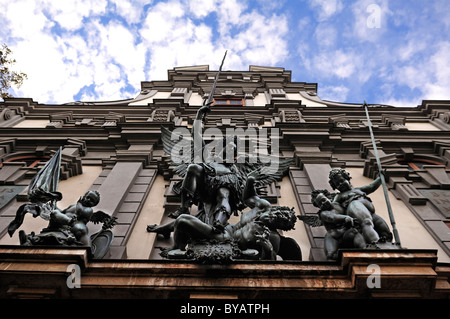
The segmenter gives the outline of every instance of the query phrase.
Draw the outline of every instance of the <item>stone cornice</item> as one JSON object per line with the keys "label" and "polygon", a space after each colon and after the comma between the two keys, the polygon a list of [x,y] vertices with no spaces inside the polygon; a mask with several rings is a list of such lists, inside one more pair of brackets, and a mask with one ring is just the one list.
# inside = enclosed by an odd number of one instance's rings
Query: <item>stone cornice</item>
{"label": "stone cornice", "polygon": [[[337,262],[260,262],[242,261],[227,265],[200,265],[183,261],[131,260],[90,260],[88,249],[60,247],[56,248],[40,247],[0,246],[0,294],[1,298],[14,297],[14,291],[36,297],[41,288],[45,287],[52,297],[67,298],[127,298],[138,295],[143,298],[179,296],[184,299],[195,293],[212,294],[233,294],[241,298],[270,298],[276,290],[277,297],[304,298],[315,298],[326,292],[328,297],[350,298],[446,298],[450,297],[449,273],[449,264],[438,264],[435,250],[342,250]],[[66,284],[69,266],[74,264],[80,266],[81,289],[69,289]],[[367,283],[372,274],[371,265],[378,265],[381,285],[377,288],[369,288]],[[35,280],[29,281],[31,275]]]}

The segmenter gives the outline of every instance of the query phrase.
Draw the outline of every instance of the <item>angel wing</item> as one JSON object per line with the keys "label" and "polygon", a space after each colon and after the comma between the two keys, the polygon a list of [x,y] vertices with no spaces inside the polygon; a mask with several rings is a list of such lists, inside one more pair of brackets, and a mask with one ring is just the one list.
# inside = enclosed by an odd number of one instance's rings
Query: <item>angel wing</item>
{"label": "angel wing", "polygon": [[108,214],[103,212],[104,211],[98,211],[94,213],[93,213],[90,219],[91,222],[95,224],[101,223],[105,224],[103,225],[103,229],[108,229],[113,227],[116,223],[116,217],[113,217]]}
{"label": "angel wing", "polygon": [[277,157],[271,157],[270,162],[261,166],[260,165],[257,181],[258,182],[265,185],[271,183],[275,181],[280,181],[288,172],[289,168],[293,161],[293,158],[285,159],[281,159]]}
{"label": "angel wing", "polygon": [[312,227],[316,227],[323,226],[323,224],[318,215],[297,215],[297,217],[300,221],[301,220],[307,224]]}
{"label": "angel wing", "polygon": [[256,181],[255,187],[258,188],[269,184],[276,181],[280,181],[284,177],[288,171],[291,164],[292,164],[293,160],[292,158],[288,159],[283,159],[278,157],[272,156],[265,158],[264,162],[257,158],[253,158],[246,156],[245,161],[240,160],[238,159],[236,166],[238,167],[239,173],[244,180],[245,180],[248,175],[251,174],[255,177]]}
{"label": "angel wing", "polygon": [[[176,166],[173,171],[176,174],[184,178],[187,168],[189,164],[194,162],[194,144],[192,136],[190,132],[186,128],[186,131],[182,131],[181,129],[177,132],[173,132],[164,127],[161,127],[161,138],[163,145],[163,149],[166,154],[170,155],[171,160]],[[179,134],[183,132],[184,134]]]}
{"label": "angel wing", "polygon": [[179,164],[185,162],[193,162],[193,149],[194,145],[192,137],[190,131],[186,129],[185,131],[181,129],[176,132],[169,131],[166,127],[161,127],[161,137],[163,144],[163,148],[166,153],[171,156],[171,160],[175,163]]}

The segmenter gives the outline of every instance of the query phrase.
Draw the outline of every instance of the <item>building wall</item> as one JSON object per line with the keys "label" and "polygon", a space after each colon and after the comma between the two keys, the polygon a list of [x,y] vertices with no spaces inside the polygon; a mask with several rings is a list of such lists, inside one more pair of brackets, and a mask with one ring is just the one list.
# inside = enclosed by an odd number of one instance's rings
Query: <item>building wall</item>
{"label": "building wall", "polygon": [[261,93],[256,95],[253,100],[253,105],[256,106],[263,106],[267,104],[268,102],[265,95]]}
{"label": "building wall", "polygon": [[[12,117],[0,123],[3,129],[0,135],[0,156],[3,161],[15,154],[50,154],[50,150],[69,145],[65,153],[70,156],[64,167],[76,162],[83,172],[60,183],[64,197],[60,205],[64,207],[75,202],[89,187],[102,191],[102,200],[98,208],[118,217],[115,242],[124,253],[116,255],[132,259],[158,258],[154,246],[160,244],[160,239],[145,230],[148,224],[158,224],[168,221],[167,213],[177,205],[170,191],[172,180],[171,168],[161,143],[161,127],[171,128],[179,126],[190,127],[198,107],[211,89],[216,73],[206,67],[196,68],[178,68],[169,71],[168,81],[142,82],[140,95],[135,99],[112,102],[77,102],[60,105],[44,105],[27,98],[9,99],[1,106],[10,109]],[[299,214],[314,214],[318,211],[310,202],[310,191],[316,188],[328,187],[327,174],[332,167],[343,167],[351,171],[354,184],[364,184],[372,180],[377,171],[365,116],[361,106],[320,100],[317,96],[317,85],[313,83],[291,82],[291,73],[281,68],[250,67],[249,72],[228,71],[223,73],[214,97],[244,99],[248,104],[243,107],[222,106],[213,109],[205,123],[205,128],[252,128],[273,127],[281,130],[281,155],[295,159],[290,174],[278,183],[278,204],[295,207]],[[448,261],[450,257],[444,246],[450,243],[445,216],[426,198],[419,193],[424,189],[435,189],[445,193],[450,189],[449,165],[450,159],[450,106],[448,101],[424,101],[421,106],[410,108],[371,107],[371,114],[383,164],[390,176],[389,186],[403,246],[410,248],[437,248],[440,261]],[[296,230],[285,234],[296,239],[303,251],[303,259],[307,260],[322,247],[324,229],[311,229],[298,220]],[[398,158],[412,159],[417,156],[423,159],[435,159],[440,166],[412,172],[398,162]],[[24,226],[27,231],[39,231],[47,223],[27,216]],[[377,204],[377,209],[388,222],[383,195],[381,189],[371,196]],[[14,202],[2,210],[0,217],[12,218],[18,206],[25,200]],[[26,178],[18,184],[14,179],[0,179],[2,183],[26,186],[34,169],[30,169]],[[1,173],[13,168],[17,175],[26,170],[17,163],[9,163],[2,168]],[[10,243],[13,239],[3,236],[0,243]],[[233,216],[229,222],[234,223],[239,219]],[[4,232],[6,218],[1,219]],[[90,227],[93,232],[99,225]]]}
{"label": "building wall", "polygon": [[408,130],[417,131],[440,131],[440,129],[431,123],[415,122],[408,122],[404,124]]}
{"label": "building wall", "polygon": [[197,106],[203,105],[203,99],[201,95],[197,93],[193,93],[190,98],[189,100],[189,104],[192,105],[199,105]]}
{"label": "building wall", "polygon": [[154,249],[154,246],[156,234],[147,232],[146,229],[148,225],[161,224],[163,220],[165,199],[164,195],[167,187],[167,183],[162,176],[157,176],[144,203],[127,245],[127,259],[149,259]]}
{"label": "building wall", "polygon": [[[152,254],[156,255],[158,251],[154,252],[155,234],[146,232],[147,225],[160,224],[164,221],[170,221],[170,219],[163,219],[165,208],[165,193],[169,184],[160,174],[155,180],[143,205],[126,246],[127,246],[127,259],[148,259]],[[416,249],[436,249],[438,253],[438,259],[442,262],[450,262],[450,257],[443,251],[435,240],[411,212],[403,202],[390,193],[390,200],[401,239],[402,247]],[[58,206],[64,208],[76,202],[87,190],[91,189],[94,182],[102,172],[102,166],[83,166],[83,173],[60,182],[59,189],[62,193],[63,197]],[[298,220],[295,230],[283,233],[284,235],[295,239],[302,249],[303,260],[308,260],[311,245],[306,232],[304,223]],[[278,183],[280,192],[278,204],[294,207],[296,212],[300,212],[289,177],[285,177],[282,181]],[[370,196],[375,205],[377,213],[390,224],[389,216],[387,212],[383,191],[381,187]],[[27,215],[21,228],[28,233],[47,227],[47,221]],[[347,167],[352,177],[351,183],[356,187],[369,184],[373,179],[363,176],[363,168]],[[6,235],[0,239],[0,245],[11,244],[18,244],[18,238],[16,233],[12,238]],[[231,216],[230,223],[238,223],[239,217]],[[16,206],[11,206],[9,214],[14,215]],[[306,200],[303,204],[309,204]]]}
{"label": "building wall", "polygon": [[[438,253],[438,258],[440,262],[450,262],[450,257],[442,249],[435,240],[418,220],[416,216],[410,211],[403,201],[398,199],[389,191],[389,199],[401,242],[401,246],[405,248],[418,249],[436,249]],[[387,222],[391,229],[392,229],[382,186],[376,191],[369,195],[375,206],[376,212],[379,215]],[[362,168],[346,168],[352,178],[351,182],[354,187],[358,187],[370,184],[373,180],[364,176]]]}
{"label": "building wall", "polygon": [[49,121],[47,120],[24,120],[18,123],[19,124],[14,125],[14,128],[45,128],[49,123]]}

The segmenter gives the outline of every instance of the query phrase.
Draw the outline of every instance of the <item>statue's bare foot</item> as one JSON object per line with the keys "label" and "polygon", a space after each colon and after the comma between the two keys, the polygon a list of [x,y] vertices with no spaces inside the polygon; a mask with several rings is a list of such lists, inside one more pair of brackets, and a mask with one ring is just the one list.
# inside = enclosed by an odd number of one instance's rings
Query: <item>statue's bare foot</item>
{"label": "statue's bare foot", "polygon": [[161,230],[161,226],[160,226],[156,224],[152,225],[148,225],[147,228],[147,232],[154,232],[158,234],[162,234],[166,240],[167,239],[170,238],[170,231],[167,231]]}
{"label": "statue's bare foot", "polygon": [[153,225],[148,225],[147,228],[147,232],[158,232],[159,225],[155,224]]}

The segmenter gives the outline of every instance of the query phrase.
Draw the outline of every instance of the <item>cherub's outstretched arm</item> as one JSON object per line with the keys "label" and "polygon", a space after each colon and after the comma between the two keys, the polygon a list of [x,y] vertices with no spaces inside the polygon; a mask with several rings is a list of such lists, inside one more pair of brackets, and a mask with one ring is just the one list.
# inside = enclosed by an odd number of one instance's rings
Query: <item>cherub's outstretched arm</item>
{"label": "cherub's outstretched arm", "polygon": [[320,213],[320,217],[324,223],[325,222],[334,224],[343,223],[341,222],[347,223],[352,226],[353,226],[353,218],[349,216],[345,215],[339,214],[333,211],[323,211]]}
{"label": "cherub's outstretched arm", "polygon": [[368,194],[372,193],[378,189],[381,184],[381,179],[380,174],[373,182],[367,185],[360,187],[360,190],[367,194]]}

